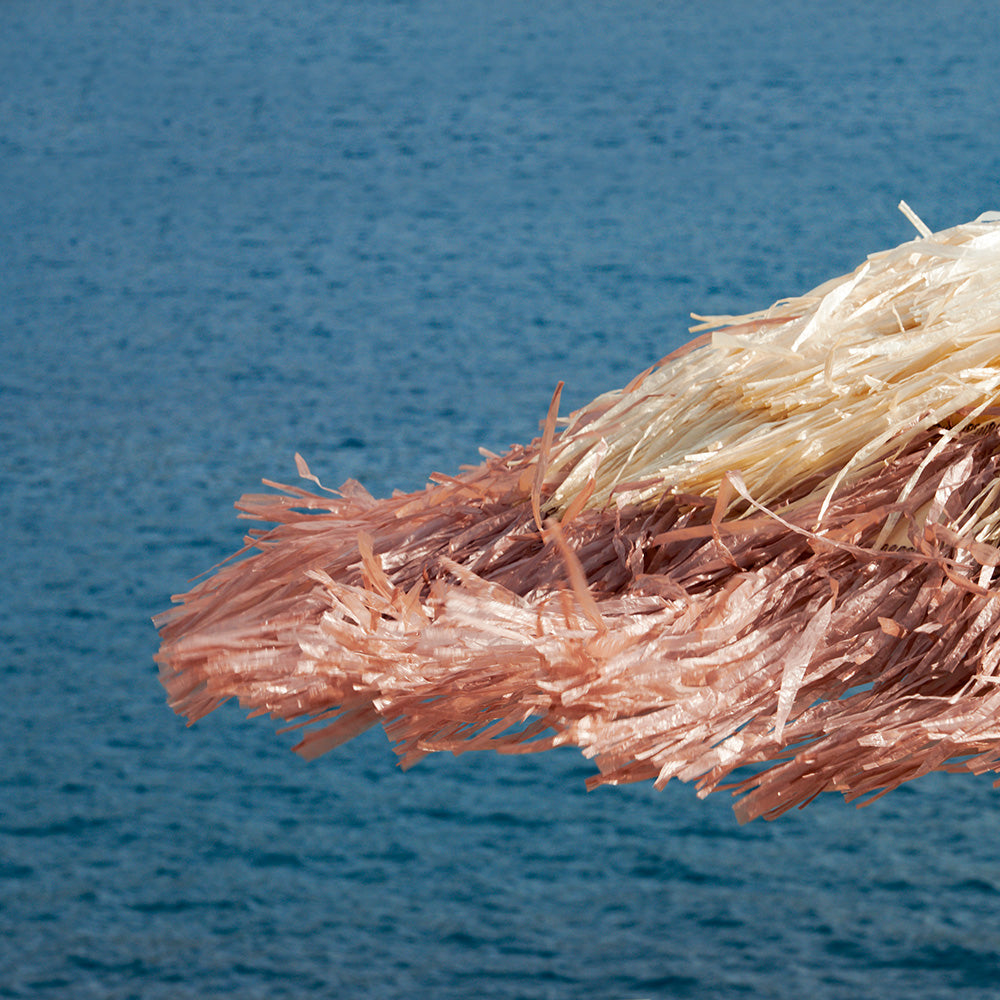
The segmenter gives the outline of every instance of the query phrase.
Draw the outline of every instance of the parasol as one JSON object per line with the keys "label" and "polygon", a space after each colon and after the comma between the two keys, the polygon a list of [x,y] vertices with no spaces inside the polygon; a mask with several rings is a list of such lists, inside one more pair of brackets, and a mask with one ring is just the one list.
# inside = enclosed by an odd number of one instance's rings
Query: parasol
{"label": "parasol", "polygon": [[748,316],[697,317],[696,339],[617,390],[562,418],[557,388],[539,439],[452,475],[434,474],[425,489],[376,500],[354,481],[327,491],[297,455],[298,470],[317,490],[264,482],[273,492],[244,496],[236,505],[243,515],[271,526],[249,531],[245,548],[158,615],[160,675],[172,707],[193,722],[233,697],[245,708],[303,727],[298,753],[314,758],[380,722],[406,767],[432,751],[526,752],[573,744],[597,764],[590,783],[695,781],[699,795],[730,788],[740,820],[776,816],[829,790],[862,803],[932,770],[1000,771],[1000,223],[997,212],[934,234],[903,204],[920,237],[867,258],[854,272]]}

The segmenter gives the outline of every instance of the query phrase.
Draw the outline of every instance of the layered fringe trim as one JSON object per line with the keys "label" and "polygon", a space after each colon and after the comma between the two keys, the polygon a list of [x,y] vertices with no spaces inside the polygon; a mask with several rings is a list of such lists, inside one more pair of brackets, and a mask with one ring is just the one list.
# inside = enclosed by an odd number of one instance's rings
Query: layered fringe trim
{"label": "layered fringe trim", "polygon": [[[895,368],[906,337],[875,325],[869,343],[833,338],[834,360],[810,371],[773,348],[781,336],[808,346],[810,322],[799,299],[783,315],[725,318],[740,346],[703,342],[580,412],[557,434],[557,398],[539,440],[454,477],[436,476],[425,490],[376,501],[354,482],[331,494],[268,483],[283,492],[243,497],[243,515],[275,525],[249,534],[246,549],[159,616],[161,677],[173,708],[194,721],[234,696],[246,708],[303,726],[299,752],[312,758],[381,722],[407,767],[428,752],[476,749],[523,752],[574,744],[597,763],[592,783],[695,781],[700,795],[730,787],[741,819],[777,816],[829,789],[865,801],[931,770],[1000,770],[1000,589],[996,586],[1000,480],[1000,433],[992,422],[1000,360],[1000,337],[961,327]],[[711,419],[693,451],[693,423],[679,419],[675,441],[654,416],[710,372],[769,350],[775,379],[798,380],[798,404],[774,388],[768,408],[724,400],[719,378],[704,383]],[[779,443],[790,425],[792,442],[810,425],[821,440],[795,476]],[[883,391],[869,437],[857,444],[856,410]],[[837,368],[837,351],[858,364],[863,349],[883,374],[849,376]],[[921,243],[952,246],[940,233],[885,256],[922,266]],[[976,276],[963,278],[985,314],[1000,318],[998,282],[989,306]],[[954,246],[993,239],[996,226],[980,220]],[[773,474],[747,457],[770,447]],[[924,312],[917,338],[944,313]],[[844,295],[845,278],[824,294]],[[922,295],[935,295],[924,273]]]}

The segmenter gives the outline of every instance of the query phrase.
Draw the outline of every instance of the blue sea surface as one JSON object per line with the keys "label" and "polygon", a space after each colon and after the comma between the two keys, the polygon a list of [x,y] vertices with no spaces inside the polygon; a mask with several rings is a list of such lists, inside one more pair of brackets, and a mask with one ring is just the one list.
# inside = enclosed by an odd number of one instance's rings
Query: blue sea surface
{"label": "blue sea surface", "polygon": [[167,708],[152,659],[159,642],[149,618],[242,541],[232,502],[267,478],[294,483],[296,450],[329,486],[355,476],[381,496],[536,436],[556,382],[565,379],[564,413],[619,385],[688,338],[689,313],[742,313],[807,290],[914,233],[895,205],[904,197],[933,229],[1000,208],[1000,10],[994,2],[833,3],[379,0],[348,2],[6,0],[0,6],[0,464],[6,523],[0,605],[0,998],[605,998],[1000,997],[1000,797],[988,777],[930,775],[859,811],[832,795],[776,822],[738,826],[725,792],[700,801],[689,785],[583,789],[593,766],[572,749],[531,757],[439,756],[403,775],[379,730],[309,765],[288,751],[294,738],[229,706],[189,729]]}

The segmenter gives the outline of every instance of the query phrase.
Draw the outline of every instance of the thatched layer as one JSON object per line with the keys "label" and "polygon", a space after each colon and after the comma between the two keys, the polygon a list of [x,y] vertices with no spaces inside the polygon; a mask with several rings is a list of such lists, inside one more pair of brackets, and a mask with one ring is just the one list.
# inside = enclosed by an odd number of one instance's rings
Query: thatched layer
{"label": "thatched layer", "polygon": [[597,782],[695,780],[702,795],[719,787],[737,770],[740,818],[772,817],[827,790],[869,797],[933,769],[1000,770],[1000,591],[994,583],[1000,515],[1000,432],[993,426],[1000,383],[1000,227],[983,220],[870,259],[857,273],[765,314],[728,321],[728,328],[574,415],[557,436],[555,404],[540,440],[414,493],[377,501],[352,483],[333,496],[295,490],[242,498],[241,511],[276,526],[247,538],[253,553],[225,565],[159,617],[161,675],[173,707],[194,721],[233,696],[255,713],[314,725],[297,749],[314,757],[380,721],[407,765],[429,751],[489,748],[515,753],[572,743],[597,761]]}

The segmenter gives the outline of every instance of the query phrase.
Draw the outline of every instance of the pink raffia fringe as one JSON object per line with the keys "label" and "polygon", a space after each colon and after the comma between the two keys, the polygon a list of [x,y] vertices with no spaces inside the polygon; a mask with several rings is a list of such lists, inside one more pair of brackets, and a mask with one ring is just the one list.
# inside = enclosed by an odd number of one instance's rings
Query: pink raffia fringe
{"label": "pink raffia fringe", "polygon": [[539,440],[451,477],[436,474],[424,490],[376,500],[355,482],[322,493],[266,482],[282,492],[245,496],[236,504],[245,516],[274,526],[249,532],[246,548],[155,619],[163,642],[157,658],[171,706],[193,722],[232,697],[253,711],[304,726],[298,752],[312,759],[380,722],[407,767],[429,752],[485,749],[518,753],[574,744],[598,765],[591,783],[695,781],[700,795],[730,787],[740,820],[775,816],[830,789],[866,801],[930,770],[1000,770],[1000,479],[1000,228],[994,214],[934,235],[905,206],[921,238],[868,258],[855,272],[753,316],[708,318],[705,334],[629,384],[559,421],[557,392]]}

